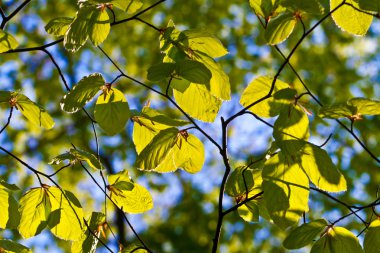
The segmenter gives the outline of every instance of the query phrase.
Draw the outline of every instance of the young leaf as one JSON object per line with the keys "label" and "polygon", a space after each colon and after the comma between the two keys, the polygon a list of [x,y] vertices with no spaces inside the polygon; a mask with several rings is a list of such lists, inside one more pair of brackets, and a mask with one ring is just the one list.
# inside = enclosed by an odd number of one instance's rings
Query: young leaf
{"label": "young leaf", "polygon": [[307,143],[304,147],[301,152],[301,165],[310,180],[316,187],[325,191],[332,192],[338,192],[347,190],[347,184],[345,178],[335,166],[326,151],[322,149],[317,146]]}
{"label": "young leaf", "polygon": [[21,219],[18,228],[20,234],[25,238],[29,238],[39,234],[47,225],[47,221],[51,211],[51,205],[49,196],[47,190],[43,186],[38,188],[34,188],[28,191],[21,197],[19,211],[21,215]]}
{"label": "young leaf", "polygon": [[207,122],[213,122],[217,115],[222,103],[222,101],[211,94],[204,85],[193,83],[191,83],[185,91],[181,91],[174,89],[174,97],[179,106],[187,113],[191,116],[199,120]]}
{"label": "young leaf", "polygon": [[[251,81],[243,92],[240,100],[240,104],[245,107],[262,98],[268,94],[273,81],[273,79],[265,76],[261,76]],[[273,117],[278,115],[282,109],[283,105],[282,100],[276,100],[272,97],[267,99],[254,106],[249,108],[250,111],[256,114],[261,117]],[[289,87],[289,85],[277,79],[274,89],[274,94],[280,90],[285,89]]]}
{"label": "young leaf", "polygon": [[22,94],[15,92],[12,95],[15,105],[24,116],[32,123],[46,129],[51,129],[54,125],[55,124],[51,116],[40,106],[29,99],[29,98]]}
{"label": "young leaf", "polygon": [[109,16],[106,10],[104,9],[105,10],[99,9],[101,10],[94,11],[94,12],[91,17],[90,23],[88,27],[88,32],[90,40],[93,42],[94,46],[97,46],[103,42],[107,37],[110,31],[110,21]]}
{"label": "young leaf", "polygon": [[[357,1],[353,0],[347,0],[344,2],[353,6],[346,5],[340,6],[337,10],[332,13],[332,17],[336,25],[343,30],[349,33],[356,35],[362,36],[366,34],[371,24],[373,19],[372,15],[366,14],[360,11],[361,9]],[[332,10],[339,6],[343,2],[340,0],[330,0],[330,10]],[[354,6],[355,8],[351,7]],[[357,8],[358,10],[354,9]]]}
{"label": "young leaf", "polygon": [[133,14],[143,6],[143,2],[140,0],[115,0],[111,1],[108,2],[110,2],[116,7],[128,13],[129,14]]}
{"label": "young leaf", "polygon": [[364,249],[366,253],[376,253],[379,251],[380,247],[380,243],[379,239],[380,233],[380,221],[379,219],[375,219],[377,220],[372,221],[365,235],[364,240]]}
{"label": "young leaf", "polygon": [[[97,245],[99,240],[98,239],[101,235],[102,230],[104,222],[106,217],[103,213],[96,212],[92,212],[90,219],[87,221],[89,228],[86,226],[84,232],[83,230],[81,238],[77,241],[73,242],[71,246],[71,252],[74,253],[95,253]],[[88,230],[91,230],[97,237],[96,237]]]}
{"label": "young leaf", "polygon": [[355,115],[379,115],[380,113],[380,101],[363,98],[352,98],[347,101],[347,104],[355,108]]}
{"label": "young leaf", "polygon": [[229,176],[227,180],[225,190],[228,195],[232,197],[240,197],[246,194],[251,192],[255,188],[261,186],[262,181],[261,174],[261,170],[253,170],[246,166],[240,166],[233,170],[233,172]]}
{"label": "young leaf", "polygon": [[276,17],[278,13],[282,12],[286,9],[280,6],[280,0],[249,0],[250,4],[256,14],[262,17],[266,20],[268,20],[272,17]]}
{"label": "young leaf", "polygon": [[283,246],[288,249],[298,249],[306,246],[311,243],[314,239],[316,237],[321,234],[328,224],[326,220],[322,219],[318,219],[320,220],[315,220],[308,223],[305,223],[298,227],[293,230],[288,234],[283,243]]}
{"label": "young leaf", "polygon": [[297,23],[297,20],[293,13],[286,13],[282,14],[276,18],[271,20],[268,25],[265,31],[265,37],[269,45],[275,45],[280,43],[286,40],[290,35],[292,33],[296,23]]}
{"label": "young leaf", "polygon": [[110,186],[110,188],[114,188],[115,190],[120,192],[123,191],[129,191],[133,189],[134,185],[133,181],[131,179],[127,170],[123,170],[115,174],[113,174],[108,176],[108,182]]}
{"label": "young leaf", "polygon": [[113,88],[106,94],[100,95],[97,100],[94,113],[95,119],[99,125],[107,134],[111,135],[115,135],[123,130],[130,116],[129,106],[125,98],[124,94],[120,91],[114,88]]}
{"label": "young leaf", "polygon": [[142,213],[147,211],[153,208],[153,201],[151,196],[148,190],[142,186],[138,184],[134,183],[133,189],[129,191],[115,191],[111,190],[110,198],[115,202],[117,206],[125,212],[133,214]]}
{"label": "young leaf", "polygon": [[310,253],[364,253],[364,252],[360,245],[357,237],[353,233],[342,227],[332,227],[327,230],[326,234],[317,241],[313,246]]}
{"label": "young leaf", "polygon": [[73,21],[73,18],[63,17],[58,17],[60,18],[55,18],[49,21],[47,25],[45,27],[45,31],[50,34],[57,36],[64,36],[68,29],[70,25]]}
{"label": "young leaf", "polygon": [[0,239],[0,252],[9,253],[32,253],[32,251],[28,248],[22,245],[12,241],[3,239]]}
{"label": "young leaf", "polygon": [[250,201],[243,205],[238,208],[238,213],[241,218],[247,222],[258,222],[259,220],[259,207],[252,201]]}
{"label": "young leaf", "polygon": [[280,152],[266,161],[265,166],[262,173],[263,179],[262,185],[264,193],[264,198],[266,201],[266,206],[272,219],[280,228],[285,229],[293,225],[297,222],[304,212],[308,210],[309,181],[307,177],[300,167],[290,159]]}
{"label": "young leaf", "polygon": [[19,44],[15,38],[10,34],[0,29],[0,53],[2,53],[17,48]]}
{"label": "young leaf", "polygon": [[13,190],[8,187],[3,186],[3,182],[1,182],[0,189],[0,208],[1,212],[0,219],[0,229],[10,228],[16,228],[19,223],[20,217],[20,215],[18,211],[17,212],[18,207],[18,203],[17,202],[14,198],[11,192]]}
{"label": "young leaf", "polygon": [[100,73],[95,73],[88,76],[83,77],[73,88],[69,93],[65,95],[61,101],[61,109],[69,113],[75,113],[92,100],[92,99],[102,88],[105,85],[105,81],[103,77]]}
{"label": "young leaf", "polygon": [[82,231],[84,226],[83,221],[83,213],[81,205],[78,200],[73,193],[65,190],[64,189],[63,194],[60,189],[56,187],[48,187],[47,192],[51,205],[51,212],[48,219],[48,225],[52,233],[59,238],[66,240],[76,241],[80,239],[82,235]]}
{"label": "young leaf", "polygon": [[92,168],[96,170],[102,170],[103,168],[103,166],[97,158],[92,154],[86,151],[79,149],[70,149],[70,153],[74,155],[76,159],[77,160],[84,161]]}

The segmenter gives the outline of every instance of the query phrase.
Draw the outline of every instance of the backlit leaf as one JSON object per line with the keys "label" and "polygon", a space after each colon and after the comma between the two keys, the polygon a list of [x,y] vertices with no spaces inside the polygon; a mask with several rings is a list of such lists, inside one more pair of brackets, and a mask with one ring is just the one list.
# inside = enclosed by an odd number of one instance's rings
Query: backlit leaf
{"label": "backlit leaf", "polygon": [[111,198],[116,204],[120,208],[125,212],[133,214],[145,212],[153,208],[153,200],[148,190],[140,185],[135,183],[134,188],[130,191],[124,191],[116,193],[111,191]]}
{"label": "backlit leaf", "polygon": [[133,189],[134,185],[133,181],[131,179],[127,170],[123,170],[115,174],[113,174],[108,176],[108,184],[117,190],[122,191],[129,191]]}
{"label": "backlit leaf", "polygon": [[363,115],[379,115],[380,113],[380,101],[363,98],[352,98],[347,101],[347,104],[350,106],[355,107],[356,114]]}
{"label": "backlit leaf", "polygon": [[80,149],[70,149],[70,153],[74,155],[77,160],[84,161],[92,168],[96,170],[102,170],[103,168],[103,166],[100,162],[96,157],[96,156],[91,153],[88,152]]}
{"label": "backlit leaf", "polygon": [[265,31],[265,37],[268,43],[268,44],[273,45],[279,44],[287,39],[293,31],[294,28],[297,22],[297,20],[293,13],[284,13],[276,18],[271,20],[268,25]]}
{"label": "backlit leaf", "polygon": [[142,245],[136,244],[129,244],[128,246],[124,248],[120,251],[118,252],[121,253],[149,253]]}
{"label": "backlit leaf", "polygon": [[298,249],[306,246],[312,242],[317,236],[321,234],[328,224],[327,221],[323,219],[318,219],[320,220],[315,220],[308,223],[305,223],[298,227],[293,230],[288,234],[283,243],[283,246],[288,249]]}
{"label": "backlit leaf", "polygon": [[283,0],[282,2],[281,0],[281,5],[294,12],[299,11],[308,13],[313,14],[323,14],[324,9],[322,5],[318,2],[320,1],[312,0],[305,1],[303,0]]}
{"label": "backlit leaf", "polygon": [[225,190],[228,195],[232,197],[239,197],[244,195],[250,192],[255,188],[261,186],[262,181],[261,174],[261,170],[253,169],[246,166],[240,166],[235,169],[232,172],[229,176],[227,180]]}
{"label": "backlit leaf", "polygon": [[91,17],[90,26],[89,24],[88,31],[89,37],[92,42],[93,42],[94,46],[97,46],[103,42],[107,37],[110,31],[110,21],[109,16],[106,10],[96,10],[98,11],[94,11],[93,15]]}
{"label": "backlit leaf", "polygon": [[267,20],[271,17],[275,17],[279,13],[285,10],[285,8],[281,7],[280,4],[281,0],[249,0],[250,4],[256,14],[264,18]]}
{"label": "backlit leaf", "polygon": [[375,219],[377,220],[372,221],[365,235],[364,240],[364,249],[366,253],[376,253],[379,251],[380,247],[380,239],[379,241],[380,233],[380,221],[379,219]]}
{"label": "backlit leaf", "polygon": [[183,60],[176,63],[176,73],[180,76],[191,82],[201,84],[208,84],[209,86],[209,83],[212,77],[212,74],[208,68],[203,64],[197,61],[189,60]]}
{"label": "backlit leaf", "polygon": [[105,84],[105,81],[100,73],[95,73],[88,76],[83,77],[73,88],[69,93],[65,95],[61,101],[61,109],[67,112],[71,113],[75,113],[92,100],[95,95],[100,91]]}
{"label": "backlit leaf", "polygon": [[324,106],[320,108],[318,116],[324,118],[326,118],[335,119],[348,117],[348,118],[355,114],[355,108],[346,104],[339,104],[341,105]]}
{"label": "backlit leaf", "polygon": [[8,187],[4,187],[3,185],[0,185],[0,208],[1,212],[0,219],[0,229],[10,228],[11,229],[16,228],[19,223],[20,218],[20,214],[17,210],[18,208],[18,204],[16,200],[15,200],[11,191]]}
{"label": "backlit leaf", "polygon": [[10,34],[0,29],[0,53],[2,53],[17,48],[19,44],[15,38]]}
{"label": "backlit leaf", "polygon": [[0,252],[9,253],[32,253],[32,251],[28,248],[22,245],[12,241],[3,239],[0,239]]}
{"label": "backlit leaf", "polygon": [[[372,22],[373,18],[372,16],[359,11],[361,9],[357,1],[351,0],[346,0],[346,3],[350,4],[359,10],[354,9],[352,6],[344,5],[340,7],[334,12],[332,13],[332,17],[336,25],[343,30],[352,34],[362,36],[366,34]],[[341,0],[330,0],[330,10],[332,10],[339,6],[343,1]]]}
{"label": "backlit leaf", "polygon": [[248,222],[258,222],[259,220],[259,207],[252,201],[250,201],[243,205],[238,208],[238,213],[240,217],[244,220]]}
{"label": "backlit leaf", "polygon": [[148,69],[148,73],[147,76],[148,80],[155,82],[163,80],[171,76],[175,70],[176,66],[176,64],[174,63],[160,63],[158,64],[153,65]]}
{"label": "backlit leaf", "polygon": [[45,27],[45,31],[50,34],[57,36],[64,36],[68,29],[70,25],[73,21],[73,18],[65,17],[58,17],[60,18],[55,18],[49,21],[47,25]]}
{"label": "backlit leaf", "polygon": [[380,0],[356,0],[359,4],[360,9],[370,11],[379,13],[380,11]]}

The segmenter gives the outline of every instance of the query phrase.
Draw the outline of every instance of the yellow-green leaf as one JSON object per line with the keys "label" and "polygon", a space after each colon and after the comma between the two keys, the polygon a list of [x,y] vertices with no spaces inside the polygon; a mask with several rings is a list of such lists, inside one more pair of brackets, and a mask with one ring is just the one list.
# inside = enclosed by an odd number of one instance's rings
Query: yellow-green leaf
{"label": "yellow-green leaf", "polygon": [[379,241],[380,235],[380,221],[379,219],[375,219],[377,220],[372,221],[365,235],[364,240],[364,249],[366,253],[376,253],[379,251],[380,247],[380,239]]}
{"label": "yellow-green leaf", "polygon": [[76,16],[65,34],[63,43],[66,50],[73,52],[77,51],[84,45],[88,38],[89,34],[88,30],[91,18],[94,12],[98,11],[94,5],[89,7],[84,7],[80,8],[76,15]]}
{"label": "yellow-green leaf", "polygon": [[84,161],[88,164],[91,168],[101,170],[103,169],[103,166],[97,158],[93,154],[83,150],[79,149],[70,149],[70,153],[74,155],[77,160]]}
{"label": "yellow-green leaf", "polygon": [[20,217],[20,215],[17,209],[18,209],[18,204],[14,198],[9,188],[4,186],[0,185],[0,208],[1,212],[0,219],[0,229],[4,229],[7,228],[11,229],[16,228],[19,223]]}
{"label": "yellow-green leaf", "polygon": [[[249,106],[249,105],[265,96],[269,93],[271,85],[272,85],[273,79],[265,76],[261,76],[251,81],[243,92],[240,100],[240,104],[245,107]],[[262,117],[273,117],[278,115],[283,107],[283,103],[282,100],[277,100],[272,97],[267,99],[254,106],[249,108],[250,111]],[[277,80],[274,87],[273,94],[280,90],[285,89],[289,87],[289,85],[279,80]]]}
{"label": "yellow-green leaf", "polygon": [[58,17],[60,18],[55,18],[49,21],[47,25],[45,27],[46,32],[53,35],[58,36],[64,36],[68,29],[70,25],[73,21],[73,18],[65,17]]}
{"label": "yellow-green leaf", "polygon": [[51,211],[51,206],[50,199],[48,193],[46,189],[42,187],[38,188],[34,188],[28,191],[21,197],[19,211],[21,215],[20,225],[19,223],[18,229],[21,235],[25,238],[29,238],[39,234],[47,225],[47,221]]}
{"label": "yellow-green leaf", "polygon": [[238,208],[238,213],[241,218],[247,222],[258,222],[259,220],[259,207],[252,201],[250,201],[243,205]]}
{"label": "yellow-green leaf", "polygon": [[255,188],[261,187],[262,180],[261,175],[261,170],[256,169],[252,169],[246,166],[240,166],[235,168],[229,176],[227,180],[225,190],[228,195],[232,197],[239,197],[243,196],[248,193],[249,193]]}
{"label": "yellow-green leaf", "polygon": [[22,245],[12,241],[3,239],[0,239],[0,252],[9,253],[32,253],[32,251],[28,248]]}
{"label": "yellow-green leaf", "polygon": [[285,156],[280,152],[280,153],[272,157],[266,161],[265,166],[262,173],[263,181],[262,185],[264,193],[264,198],[266,202],[266,206],[272,219],[280,228],[284,229],[297,223],[302,214],[308,210],[309,180],[301,168],[289,158]]}
{"label": "yellow-green leaf", "polygon": [[266,19],[264,20],[269,20],[270,17],[276,17],[278,13],[282,12],[286,9],[280,6],[280,0],[249,0],[250,4],[256,14],[264,18]]}
{"label": "yellow-green leaf", "polygon": [[315,220],[308,223],[305,223],[298,227],[294,229],[288,234],[283,243],[283,246],[288,249],[298,249],[306,246],[312,242],[318,235],[320,235],[327,226],[328,225],[327,221],[323,219],[318,219],[320,220]]}
{"label": "yellow-green leaf", "polygon": [[52,233],[59,238],[66,240],[76,241],[80,239],[82,235],[82,231],[84,227],[83,220],[83,213],[81,205],[78,200],[72,192],[64,190],[64,195],[59,188],[55,187],[49,187],[47,190],[48,196],[50,200],[51,206],[51,212],[48,221],[48,225]]}
{"label": "yellow-green leaf", "polygon": [[274,19],[271,19],[265,31],[265,37],[268,43],[268,44],[273,45],[279,44],[287,39],[293,31],[294,28],[297,22],[297,20],[293,13],[284,13]]}
{"label": "yellow-green leaf", "polygon": [[129,191],[133,189],[134,185],[133,181],[131,179],[127,170],[123,170],[115,174],[113,174],[108,176],[108,182],[111,187],[111,188],[115,188],[116,190],[123,191]]}
{"label": "yellow-green leaf", "polygon": [[356,114],[361,115],[379,115],[380,113],[380,101],[364,98],[352,98],[347,101],[348,106],[351,106],[355,108],[355,116]]}
{"label": "yellow-green leaf", "polygon": [[109,16],[106,10],[98,9],[100,10],[95,11],[91,17],[91,21],[89,26],[88,28],[88,32],[90,40],[93,42],[94,46],[97,46],[103,42],[107,37],[110,31],[110,21]]}
{"label": "yellow-green leaf", "polygon": [[342,227],[333,227],[328,229],[324,236],[319,239],[313,246],[310,253],[362,253],[364,252],[362,248],[359,243],[358,239],[353,233]]}
{"label": "yellow-green leaf", "polygon": [[0,53],[2,53],[17,48],[19,44],[15,38],[10,34],[0,29]]}
{"label": "yellow-green leaf", "polygon": [[324,9],[320,2],[316,0],[310,0],[306,1],[302,0],[282,0],[281,5],[292,11],[294,13],[298,11],[299,12],[303,12],[313,14],[323,14]]}
{"label": "yellow-green leaf", "polygon": [[[336,25],[343,30],[352,34],[362,36],[366,34],[371,24],[373,19],[372,15],[369,15],[359,11],[361,10],[358,2],[354,0],[346,0],[345,2],[352,5],[351,6],[347,5],[340,6],[337,10],[332,13],[332,17]],[[341,0],[330,0],[330,10],[332,10],[339,6],[343,1]],[[360,10],[355,10],[352,6],[358,9]]]}
{"label": "yellow-green leaf", "polygon": [[130,116],[129,106],[125,97],[122,92],[114,88],[105,95],[100,95],[97,100],[94,113],[95,119],[99,125],[107,134],[111,135],[115,135],[123,130]]}

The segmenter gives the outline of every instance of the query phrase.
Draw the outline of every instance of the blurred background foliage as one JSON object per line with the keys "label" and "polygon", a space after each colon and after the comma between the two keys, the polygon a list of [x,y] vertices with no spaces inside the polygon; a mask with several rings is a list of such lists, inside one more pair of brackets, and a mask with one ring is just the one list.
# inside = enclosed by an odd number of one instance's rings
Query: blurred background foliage
{"label": "blurred background foliage", "polygon": [[[170,174],[141,173],[133,167],[136,154],[131,138],[132,123],[128,122],[126,131],[114,137],[108,137],[98,128],[102,160],[112,173],[126,168],[135,180],[149,188],[155,201],[155,208],[146,214],[129,216],[141,236],[155,252],[206,252],[210,251],[217,218],[217,200],[219,187],[224,170],[218,151],[204,139],[206,146],[206,163],[202,171],[196,175],[190,175],[180,171]],[[41,51],[13,54],[1,54],[0,59],[0,90],[21,90],[33,100],[46,107],[57,123],[53,130],[45,131],[26,123],[17,111],[7,130],[0,137],[1,144],[43,172],[53,172],[55,168],[46,165],[51,158],[70,149],[72,143],[82,149],[95,151],[95,141],[90,122],[84,113],[67,114],[60,110],[59,101],[65,93],[65,89],[56,69],[46,54]],[[218,117],[228,117],[241,108],[238,102],[243,90],[251,79],[260,75],[274,75],[284,59],[277,51],[265,43],[263,29],[246,0],[221,1],[209,0],[176,1],[168,0],[140,17],[158,27],[165,27],[171,18],[180,30],[195,28],[203,28],[216,35],[229,50],[229,55],[218,60],[230,78],[234,98],[224,104]],[[315,95],[325,104],[343,102],[352,97],[380,98],[379,76],[380,60],[379,46],[380,24],[376,19],[366,37],[356,37],[343,32],[328,18],[301,46],[290,61]],[[318,145],[323,143],[331,133],[332,137],[325,147],[348,181],[348,192],[335,196],[349,204],[361,205],[375,200],[380,179],[379,166],[347,133],[332,120],[323,121],[311,115],[311,141]],[[159,33],[138,21],[134,20],[123,24],[112,27],[110,35],[101,47],[131,76],[146,82],[146,71],[151,65],[160,62]],[[6,30],[15,35],[21,47],[32,47],[48,43],[56,39],[45,32],[44,27],[51,18],[74,16],[77,6],[75,0],[34,0],[8,24]],[[285,252],[281,245],[286,233],[265,220],[255,224],[244,223],[235,212],[227,216],[223,228],[220,252]],[[233,123],[229,133],[230,160],[233,166],[246,163],[263,155],[270,145],[272,130],[250,116],[242,116]],[[84,76],[94,72],[101,72],[109,83],[119,73],[97,48],[88,43],[76,54],[65,51],[61,43],[48,49],[56,59],[71,87]],[[81,202],[87,215],[94,210],[103,211],[103,196],[79,166],[63,170],[56,177],[61,186],[74,192]],[[139,109],[149,101],[153,107],[173,116],[181,116],[167,102],[128,80],[120,79],[115,85],[126,94],[131,108]],[[36,178],[5,154],[0,154],[0,177],[10,183],[14,183],[25,190],[38,185]],[[322,217],[331,221],[349,212],[346,208],[312,190],[310,200],[310,212],[306,214],[307,221]],[[374,154],[380,154],[379,117],[367,117],[355,124],[355,131]],[[33,247],[36,252],[69,252],[70,243],[54,239],[47,230],[32,239],[20,241],[26,245]],[[120,236],[119,240],[127,244],[136,241],[131,232],[112,211],[112,207],[108,202],[109,219],[113,221],[113,231]],[[278,46],[287,55],[302,34],[302,26],[298,23],[295,31],[287,41]],[[353,216],[338,223],[357,234],[363,229],[363,225]],[[302,87],[290,68],[286,67],[279,78],[297,87]],[[200,125],[220,142],[220,122],[218,118],[214,123]],[[22,1],[2,0],[0,5],[7,14],[11,13]],[[0,230],[0,238],[21,239],[16,230]],[[304,96],[303,101],[308,109],[315,113],[318,105]],[[321,16],[307,16],[303,21],[308,28],[318,20]],[[0,120],[5,124],[8,114],[5,108],[1,108]],[[108,231],[109,242],[116,250],[117,242]],[[371,216],[371,209],[359,214],[368,221]],[[116,11],[117,21],[128,16]],[[145,0],[143,9],[156,1]],[[231,199],[226,199],[226,208],[234,203]],[[93,103],[86,107],[92,115]],[[322,1],[328,11],[328,0]]]}

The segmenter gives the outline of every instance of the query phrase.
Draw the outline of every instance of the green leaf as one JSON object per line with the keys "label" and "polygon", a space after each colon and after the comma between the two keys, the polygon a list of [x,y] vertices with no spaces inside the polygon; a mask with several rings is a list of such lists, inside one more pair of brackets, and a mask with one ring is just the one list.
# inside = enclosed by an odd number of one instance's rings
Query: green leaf
{"label": "green leaf", "polygon": [[117,7],[121,9],[129,14],[133,14],[143,6],[143,2],[139,0],[115,0],[110,2]]}
{"label": "green leaf", "polygon": [[326,220],[322,219],[318,219],[310,222],[309,223],[305,223],[298,227],[293,230],[288,234],[283,243],[283,246],[288,249],[298,249],[306,246],[312,242],[315,238],[316,237],[321,234],[328,224]]}
{"label": "green leaf", "polygon": [[0,229],[11,228],[16,228],[19,223],[20,217],[20,215],[18,211],[17,212],[18,207],[18,203],[17,202],[14,198],[11,192],[10,193],[11,189],[2,185],[0,185],[0,208],[1,212],[0,219]]}
{"label": "green leaf", "polygon": [[292,33],[296,23],[297,23],[297,20],[293,13],[284,13],[274,19],[271,19],[265,31],[265,37],[269,45],[275,45],[280,43],[286,40],[290,35]]}
{"label": "green leaf", "polygon": [[317,241],[313,246],[310,253],[360,253],[364,252],[360,245],[357,237],[353,233],[342,227],[332,227],[327,230],[326,234]]}
{"label": "green leaf", "polygon": [[64,190],[64,195],[59,188],[55,187],[49,187],[47,190],[48,196],[50,200],[51,206],[51,212],[48,219],[48,225],[52,233],[59,238],[66,240],[76,241],[80,239],[82,235],[82,231],[84,226],[83,221],[83,213],[82,208],[77,198],[71,192]]}
{"label": "green leaf", "polygon": [[198,51],[204,53],[210,57],[215,58],[221,57],[227,54],[228,52],[218,38],[210,33],[206,31],[202,30],[187,30],[182,32],[185,36],[187,40],[182,40],[183,46],[191,48],[192,51]]}
{"label": "green leaf", "polygon": [[274,17],[280,12],[284,11],[286,9],[280,6],[280,1],[278,0],[249,0],[250,4],[256,14],[268,20],[271,18],[269,17]]}
{"label": "green leaf", "polygon": [[280,4],[293,12],[295,12],[299,11],[312,14],[316,14],[318,15],[323,14],[324,10],[323,6],[317,1],[315,0],[310,0],[306,1],[302,0],[283,0]]}
{"label": "green leaf", "polygon": [[[268,94],[273,81],[273,79],[265,76],[260,76],[249,83],[245,90],[243,92],[240,100],[240,104],[245,107],[262,98]],[[284,104],[283,104],[282,100],[277,100],[271,97],[249,108],[249,112],[250,111],[256,114],[261,117],[273,117],[278,115],[282,109]],[[274,94],[280,90],[285,89],[289,87],[289,85],[277,79],[274,89]]]}
{"label": "green leaf", "polygon": [[153,208],[153,201],[149,191],[140,185],[135,183],[134,188],[130,191],[113,191],[112,188],[110,189],[111,193],[110,195],[111,199],[115,202],[117,206],[125,212],[133,214],[145,212]]}
{"label": "green leaf", "polygon": [[120,253],[150,253],[142,246],[144,245],[136,244],[130,244],[125,248],[123,248],[123,249],[118,252]]}
{"label": "green leaf", "polygon": [[9,184],[6,182],[2,180],[0,180],[0,189],[5,189],[9,191],[17,191],[21,189],[16,185],[14,184]]}
{"label": "green leaf", "polygon": [[94,46],[97,46],[103,42],[107,37],[110,31],[110,21],[109,16],[106,10],[104,9],[105,10],[99,9],[101,10],[94,11],[93,15],[91,17],[90,23],[88,28],[88,32],[90,40],[93,42]]}
{"label": "green leaf", "polygon": [[379,219],[375,219],[377,220],[372,221],[365,235],[364,240],[364,249],[366,253],[376,253],[379,251],[380,245],[380,239],[379,241],[380,233],[380,221]]}
{"label": "green leaf", "polygon": [[238,208],[238,213],[241,218],[247,222],[258,222],[259,220],[259,207],[252,201],[250,201],[243,205]]}
{"label": "green leaf", "polygon": [[90,22],[92,16],[97,10],[95,6],[86,7],[80,8],[76,15],[76,16],[65,34],[63,43],[66,50],[73,52],[77,51],[84,45],[88,38],[89,34],[88,30]]}
{"label": "green leaf", "polygon": [[101,90],[105,84],[105,81],[100,73],[95,73],[88,76],[83,77],[73,88],[69,93],[65,95],[61,101],[61,109],[67,112],[71,113],[75,113],[92,100],[95,95]]}
{"label": "green leaf", "polygon": [[51,206],[50,199],[46,188],[41,187],[39,188],[34,188],[28,191],[21,197],[19,211],[21,215],[21,219],[18,228],[20,234],[25,238],[29,238],[39,234],[47,225],[47,221],[51,211]]}
{"label": "green leaf", "polygon": [[96,156],[86,151],[79,149],[70,149],[70,153],[74,155],[76,159],[77,160],[84,161],[92,168],[96,170],[101,170],[103,169],[103,165],[100,162],[96,157]]}
{"label": "green leaf", "polygon": [[317,146],[307,143],[304,147],[301,152],[301,165],[310,180],[316,187],[325,191],[332,192],[338,192],[347,190],[347,185],[346,181],[344,177],[336,167],[329,156],[326,151],[322,149]]}
{"label": "green leaf", "polygon": [[171,76],[175,70],[176,66],[176,64],[174,63],[160,63],[158,64],[153,65],[148,69],[148,73],[147,76],[148,80],[155,82],[163,80]]}
{"label": "green leaf", "polygon": [[58,165],[62,163],[63,161],[67,160],[71,163],[76,161],[76,156],[69,152],[65,152],[67,153],[61,154],[53,158],[49,163],[49,164],[54,165]]}
{"label": "green leaf", "polygon": [[0,29],[0,53],[2,53],[17,48],[19,44],[15,38],[10,34]]}
{"label": "green leaf", "polygon": [[297,223],[302,214],[308,210],[309,181],[307,177],[300,167],[290,159],[280,152],[266,161],[265,166],[262,173],[263,179],[262,185],[264,193],[264,198],[266,202],[266,206],[272,219],[280,228],[284,229]]}
{"label": "green leaf", "polygon": [[189,60],[183,60],[181,61],[180,61],[175,64],[176,68],[176,73],[180,76],[191,82],[199,84],[209,84],[212,77],[212,74],[208,68],[203,64],[197,61]]}
{"label": "green leaf", "polygon": [[359,4],[360,9],[374,12],[379,13],[380,11],[380,0],[356,0]]}
{"label": "green leaf", "polygon": [[[87,221],[89,228],[85,227],[85,229],[82,233],[82,234],[81,238],[77,241],[73,242],[71,246],[71,252],[74,253],[95,253],[97,245],[99,240],[98,239],[101,235],[102,230],[98,229],[101,228],[105,221],[106,216],[102,213],[96,212],[92,212],[90,219]],[[96,237],[88,230],[90,230],[98,237]]]}
{"label": "green leaf", "polygon": [[319,111],[318,116],[324,118],[336,119],[341,118],[345,118],[345,117],[349,118],[353,115],[355,114],[355,108],[349,105],[345,104],[338,104],[340,105],[325,106],[321,107]]}
{"label": "green leaf", "polygon": [[3,239],[0,239],[0,252],[9,253],[32,253],[32,251],[28,248],[22,245],[12,241]]}
{"label": "green leaf", "polygon": [[108,184],[117,190],[122,191],[129,191],[133,189],[134,185],[133,181],[130,179],[129,174],[127,170],[123,170],[115,174],[113,174],[108,176]]}
{"label": "green leaf", "polygon": [[73,21],[73,18],[65,17],[58,17],[60,18],[55,18],[49,21],[47,25],[45,27],[45,31],[50,34],[57,36],[64,36],[68,29],[70,25]]}
{"label": "green leaf", "polygon": [[207,122],[212,122],[214,121],[221,106],[222,101],[211,94],[204,85],[193,83],[191,83],[186,90],[182,91],[174,90],[174,97],[179,106],[187,113],[191,116],[199,120]]}
{"label": "green leaf", "polygon": [[40,106],[32,101],[27,97],[25,95],[15,92],[11,94],[13,95],[12,96],[15,101],[15,105],[18,110],[32,123],[46,129],[50,129],[53,128],[54,124],[55,124],[51,116],[47,113],[45,109]]}
{"label": "green leaf", "polygon": [[[370,15],[360,12],[361,8],[357,2],[353,0],[346,0],[346,3],[353,5],[352,6],[345,5],[342,6],[332,13],[332,17],[336,25],[343,30],[349,33],[362,36],[366,34],[371,24],[373,19],[372,15]],[[330,10],[332,10],[339,6],[343,2],[340,0],[330,0]],[[354,9],[353,6],[358,9],[358,10]]]}
{"label": "green leaf", "polygon": [[102,95],[98,97],[95,107],[94,115],[96,120],[99,125],[107,134],[111,135],[115,135],[123,130],[130,116],[129,106],[125,97],[122,92],[114,88],[112,88],[107,95]]}
{"label": "green leaf", "polygon": [[9,103],[11,98],[12,98],[12,93],[14,92],[10,91],[0,91],[0,103]]}
{"label": "green leaf", "polygon": [[262,181],[261,174],[261,170],[253,169],[246,166],[240,166],[235,169],[232,172],[229,176],[227,180],[225,190],[228,195],[232,197],[239,197],[243,196],[251,191],[258,186],[261,186]]}
{"label": "green leaf", "polygon": [[355,108],[355,115],[379,115],[380,113],[380,101],[363,98],[352,98],[347,101],[348,106],[351,106]]}

